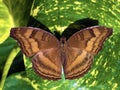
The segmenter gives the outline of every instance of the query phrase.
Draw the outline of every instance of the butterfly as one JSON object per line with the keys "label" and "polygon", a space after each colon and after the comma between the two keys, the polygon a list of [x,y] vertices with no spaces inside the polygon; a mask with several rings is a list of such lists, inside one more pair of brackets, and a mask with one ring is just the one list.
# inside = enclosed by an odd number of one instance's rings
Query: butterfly
{"label": "butterfly", "polygon": [[91,66],[93,62],[94,57],[102,48],[103,44],[107,37],[110,37],[108,36],[112,35],[112,30],[113,29],[102,26],[93,26],[81,30],[72,35],[67,41],[65,37],[61,37],[61,39],[59,40],[52,34],[46,31],[39,28],[30,27],[26,27],[12,28],[10,34],[11,37],[18,41],[18,42],[23,53],[28,57],[32,57],[32,65],[35,72],[40,76],[46,79],[51,80],[57,80],[61,79],[62,69],[63,67],[64,74],[66,79],[75,79],[80,77],[87,73]]}

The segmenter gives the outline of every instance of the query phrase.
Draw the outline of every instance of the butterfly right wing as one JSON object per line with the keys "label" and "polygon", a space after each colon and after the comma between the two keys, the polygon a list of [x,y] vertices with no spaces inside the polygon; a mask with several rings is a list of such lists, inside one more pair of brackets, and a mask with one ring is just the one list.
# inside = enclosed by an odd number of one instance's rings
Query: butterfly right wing
{"label": "butterfly right wing", "polygon": [[68,39],[67,44],[68,47],[73,47],[81,49],[79,50],[84,50],[94,55],[96,55],[102,48],[102,46],[107,37],[110,37],[108,36],[112,35],[112,29],[110,28],[105,27],[101,26],[92,26],[94,27],[89,27],[84,29],[80,31],[79,31],[73,35]]}
{"label": "butterfly right wing", "polygon": [[95,27],[90,27],[76,33],[71,37],[68,40],[66,44],[67,45],[66,50],[66,54],[65,52],[66,58],[64,63],[64,67],[65,77],[68,79],[73,79],[78,78],[84,75],[90,68],[93,61],[93,59],[94,55],[95,55],[101,50],[103,43],[107,37],[109,37],[112,33],[112,29],[104,27],[98,26],[93,26]]}

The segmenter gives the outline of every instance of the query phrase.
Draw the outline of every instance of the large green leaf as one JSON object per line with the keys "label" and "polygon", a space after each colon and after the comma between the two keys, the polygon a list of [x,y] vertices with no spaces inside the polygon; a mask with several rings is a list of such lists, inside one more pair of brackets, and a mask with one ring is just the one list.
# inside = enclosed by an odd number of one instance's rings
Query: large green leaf
{"label": "large green leaf", "polygon": [[23,72],[19,73],[18,75],[18,73],[16,74],[14,74],[7,78],[6,83],[6,88],[5,86],[3,90],[22,90],[20,89],[25,90],[34,90],[34,89],[31,82],[28,78],[25,77],[25,73]]}
{"label": "large green leaf", "polygon": [[[12,40],[12,39],[8,37],[10,33],[10,28],[14,26],[26,26],[27,22],[29,18],[30,11],[32,4],[33,1],[32,0],[28,2],[27,0],[14,0],[14,2],[11,0],[3,0],[3,2],[0,0],[0,8],[1,6],[0,11],[1,9],[0,20],[1,23],[0,28],[0,44],[1,42],[0,47],[0,72],[2,72],[3,71],[1,80],[0,85],[0,89],[2,89],[7,75],[11,65],[13,61],[17,54],[20,50],[16,48],[16,42]],[[25,5],[29,5],[29,7],[27,6]],[[3,68],[4,65],[4,70]]]}
{"label": "large green leaf", "polygon": [[13,27],[13,24],[11,14],[10,16],[7,8],[2,2],[2,0],[0,0],[0,45],[2,43],[8,38],[9,34],[9,30],[12,25]]}
{"label": "large green leaf", "polygon": [[[28,58],[24,57],[24,60],[27,73],[27,77],[32,81],[30,82],[35,81],[34,82],[33,86],[37,86],[37,90],[81,90],[79,89],[86,90],[119,90],[120,88],[120,80],[119,82],[120,76],[120,63],[119,59],[120,55],[120,46],[119,48],[120,43],[120,39],[119,38],[120,34],[119,27],[120,29],[120,24],[119,20],[120,16],[119,14],[120,12],[119,7],[120,9],[120,1],[109,0],[89,0],[91,1],[85,0],[63,0],[65,1],[57,0],[34,0],[33,4],[32,1],[28,0],[14,0],[14,2],[11,0],[4,0],[4,2],[8,8],[9,14],[7,13],[6,15],[10,15],[10,20],[7,21],[12,21],[13,24],[9,26],[26,26],[29,18],[30,9],[32,6],[31,14],[33,17],[46,26],[52,31],[56,30],[62,32],[66,27],[67,29],[68,25],[77,20],[85,18],[90,18],[95,19],[99,21],[99,25],[110,27],[114,29],[114,32],[112,36],[105,43],[102,51],[95,57],[94,62],[92,66],[90,71],[83,77],[77,80],[65,80],[63,79],[58,81],[54,81],[44,80],[33,72],[31,62]],[[8,77],[6,82],[4,88],[6,88],[8,83],[10,82]],[[11,45],[15,45],[16,47],[16,43],[11,40]],[[9,56],[10,52],[7,52],[4,56]],[[17,56],[13,53],[13,57]],[[13,59],[14,58],[11,58],[11,63]],[[3,60],[9,60],[8,58]],[[2,40],[5,41],[4,37]],[[13,50],[15,54],[16,51]],[[2,48],[0,45],[0,49]],[[9,49],[5,50],[8,51]],[[8,33],[8,31],[5,32]],[[4,34],[5,33],[1,34],[4,35]],[[1,44],[4,45],[4,43]]]}
{"label": "large green leaf", "polygon": [[119,5],[120,3],[119,1],[114,1],[110,0],[109,2],[106,0],[100,0],[102,1],[94,0],[89,1],[87,0],[72,0],[68,1],[52,0],[47,0],[41,1],[35,0],[34,5],[32,11],[32,15],[38,20],[47,26],[52,30],[64,30],[68,25],[77,20],[84,18],[90,18],[95,19],[99,21],[99,25],[103,25],[114,28],[117,31],[115,32],[119,32],[118,28],[120,28],[120,24],[119,19],[120,15],[117,13],[120,13],[119,9],[120,7]]}

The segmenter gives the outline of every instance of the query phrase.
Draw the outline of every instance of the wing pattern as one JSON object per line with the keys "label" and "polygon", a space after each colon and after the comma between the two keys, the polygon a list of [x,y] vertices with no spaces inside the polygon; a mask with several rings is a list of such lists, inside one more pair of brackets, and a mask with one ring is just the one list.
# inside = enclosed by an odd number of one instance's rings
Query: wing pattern
{"label": "wing pattern", "polygon": [[53,35],[52,34],[41,29],[30,27],[12,28],[11,31],[10,36],[17,40],[20,45],[22,51],[26,56],[31,57],[32,57],[32,64],[33,68],[37,74],[46,79],[52,80],[56,80],[61,79],[62,67],[63,65],[63,68],[66,80],[67,79],[75,79],[80,77],[87,73],[91,66],[93,61],[94,56],[102,49],[103,44],[107,37],[110,37],[108,36],[112,35],[112,29],[101,26],[92,26],[94,27],[89,27],[77,32],[73,35],[66,41],[64,39],[60,39],[63,41],[58,41],[58,39]]}

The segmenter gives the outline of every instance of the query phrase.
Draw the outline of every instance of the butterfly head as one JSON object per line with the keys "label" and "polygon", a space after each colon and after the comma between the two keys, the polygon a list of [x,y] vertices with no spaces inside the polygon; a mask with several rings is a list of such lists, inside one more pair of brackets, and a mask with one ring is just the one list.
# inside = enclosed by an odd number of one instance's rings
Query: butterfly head
{"label": "butterfly head", "polygon": [[66,42],[66,37],[64,37],[60,38],[60,40],[61,44],[65,44]]}

